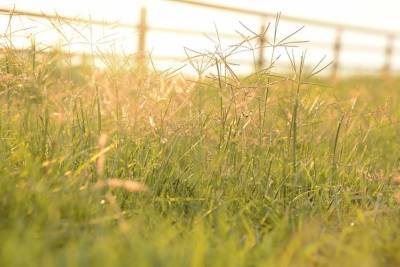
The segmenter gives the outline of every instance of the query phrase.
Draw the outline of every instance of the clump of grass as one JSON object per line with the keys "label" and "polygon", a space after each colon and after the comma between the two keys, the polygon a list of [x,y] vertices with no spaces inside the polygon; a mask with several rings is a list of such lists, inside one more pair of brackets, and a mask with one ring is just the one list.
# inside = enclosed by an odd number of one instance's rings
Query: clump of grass
{"label": "clump of grass", "polygon": [[[0,60],[7,63],[0,73],[0,248],[0,266],[260,266],[397,266],[400,262],[398,252],[400,241],[398,237],[399,212],[397,174],[399,166],[398,117],[398,81],[376,83],[374,87],[369,87],[369,81],[342,81],[334,88],[314,84],[313,76],[325,68],[321,63],[307,71],[304,52],[297,60],[291,49],[293,34],[278,40],[277,23],[267,28],[275,36],[269,44],[269,65],[247,76],[236,74],[229,58],[236,50],[256,50],[259,35],[243,34],[244,41],[224,49],[217,40],[214,51],[199,52],[189,56],[188,63],[196,68],[199,76],[194,82],[174,77],[174,71],[161,72],[139,69],[133,61],[113,59],[104,70],[86,65],[74,68],[85,77],[78,82],[64,72],[71,67],[60,52],[37,54],[35,44],[28,54],[6,48]],[[274,73],[280,50],[289,58],[291,71],[290,75]],[[32,61],[22,60],[28,55],[33,55]]]}

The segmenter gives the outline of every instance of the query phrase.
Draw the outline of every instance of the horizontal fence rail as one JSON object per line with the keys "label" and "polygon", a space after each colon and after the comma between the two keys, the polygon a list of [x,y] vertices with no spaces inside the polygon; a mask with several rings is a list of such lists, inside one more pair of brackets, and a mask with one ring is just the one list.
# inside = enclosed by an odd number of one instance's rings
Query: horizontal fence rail
{"label": "horizontal fence rail", "polygon": [[[215,32],[209,32],[163,27],[153,27],[148,24],[146,8],[143,6],[140,10],[139,22],[137,24],[131,23],[116,22],[103,20],[97,20],[89,18],[71,17],[65,16],[58,14],[51,14],[4,8],[0,8],[0,15],[15,16],[20,16],[41,19],[52,20],[82,24],[102,26],[110,26],[135,30],[138,38],[137,45],[136,58],[141,60],[146,57],[147,38],[148,32],[172,33],[187,36],[196,36],[215,35]],[[394,31],[388,31],[380,29],[338,23],[297,17],[291,16],[281,15],[279,20],[295,23],[321,27],[333,30],[337,33],[333,43],[312,43],[313,47],[329,48],[333,50],[334,62],[332,66],[332,78],[336,78],[339,68],[344,67],[340,65],[340,59],[343,48],[343,39],[342,37],[345,32],[366,34],[374,36],[378,36],[386,38],[386,44],[383,55],[384,59],[384,63],[382,67],[382,72],[386,74],[392,71],[392,61],[395,51],[395,42],[400,36],[400,32]],[[192,0],[163,0],[167,2],[191,6],[196,8],[211,9],[226,12],[242,14],[262,18],[264,22],[268,19],[275,18],[276,14],[269,12],[264,12],[241,8],[232,7],[210,3],[200,2]],[[263,33],[268,25],[264,24],[260,28],[259,43],[260,43],[257,62],[258,67],[262,68],[264,64],[266,38]],[[345,49],[351,49],[359,51],[373,51],[378,48],[371,45],[351,45],[347,44]],[[172,60],[185,59],[170,55],[162,55],[153,58],[156,60]],[[232,39],[237,39],[238,35],[223,33],[217,33],[221,38]]]}

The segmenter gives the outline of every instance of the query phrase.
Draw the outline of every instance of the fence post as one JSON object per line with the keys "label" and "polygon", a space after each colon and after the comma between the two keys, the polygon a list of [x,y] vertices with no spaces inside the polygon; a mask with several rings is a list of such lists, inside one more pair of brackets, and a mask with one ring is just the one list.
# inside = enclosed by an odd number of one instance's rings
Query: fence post
{"label": "fence post", "polygon": [[146,44],[147,24],[147,11],[145,6],[142,6],[140,10],[140,15],[138,29],[138,39],[137,56],[137,60],[139,64],[143,63],[146,56]]}
{"label": "fence post", "polygon": [[387,37],[387,41],[385,51],[385,61],[382,70],[383,75],[387,75],[390,73],[391,69],[391,62],[394,50],[394,36],[392,35],[388,35]]}
{"label": "fence post", "polygon": [[264,54],[265,50],[265,46],[267,42],[266,29],[267,31],[266,24],[266,18],[263,18],[261,25],[259,36],[259,51],[257,65],[257,70],[260,70],[264,67],[265,63],[265,56]]}
{"label": "fence post", "polygon": [[338,72],[340,65],[340,56],[342,45],[342,28],[341,30],[340,28],[336,30],[336,34],[335,41],[333,49],[333,59],[332,72],[331,76],[332,80],[336,80]]}

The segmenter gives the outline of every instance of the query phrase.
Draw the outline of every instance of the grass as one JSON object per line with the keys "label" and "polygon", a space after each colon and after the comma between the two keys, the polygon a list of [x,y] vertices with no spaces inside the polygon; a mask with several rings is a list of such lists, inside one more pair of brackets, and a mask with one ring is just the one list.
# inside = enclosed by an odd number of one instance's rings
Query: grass
{"label": "grass", "polygon": [[340,80],[333,86],[314,85],[312,78],[305,80],[304,54],[298,63],[289,55],[295,79],[272,75],[273,59],[266,69],[247,77],[238,77],[231,72],[220,49],[211,55],[218,73],[210,78],[203,77],[195,82],[170,77],[173,73],[150,72],[119,61],[108,61],[107,68],[99,70],[89,65],[71,67],[59,52],[38,54],[33,47],[29,53],[21,53],[7,48],[1,58],[0,88],[0,266],[354,266],[400,266],[399,157],[399,80],[364,77]]}

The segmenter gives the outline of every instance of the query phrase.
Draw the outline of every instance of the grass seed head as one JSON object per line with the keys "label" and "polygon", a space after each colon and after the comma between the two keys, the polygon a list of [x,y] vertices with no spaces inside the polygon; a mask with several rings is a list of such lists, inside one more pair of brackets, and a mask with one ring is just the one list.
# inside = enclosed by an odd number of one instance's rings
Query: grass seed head
{"label": "grass seed head", "polygon": [[396,174],[393,178],[393,183],[397,185],[400,185],[400,174]]}
{"label": "grass seed head", "polygon": [[113,189],[123,189],[127,191],[132,193],[139,192],[144,192],[148,191],[148,188],[144,183],[136,181],[130,180],[124,180],[117,178],[111,178],[104,181],[103,181],[97,183],[97,187],[107,187]]}

